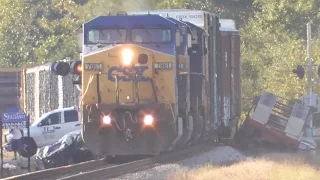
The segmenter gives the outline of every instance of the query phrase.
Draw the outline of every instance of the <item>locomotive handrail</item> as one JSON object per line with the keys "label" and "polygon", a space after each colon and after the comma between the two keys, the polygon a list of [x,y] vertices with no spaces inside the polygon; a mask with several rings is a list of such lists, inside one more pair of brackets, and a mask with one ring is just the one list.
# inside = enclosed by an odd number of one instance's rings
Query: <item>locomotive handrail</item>
{"label": "locomotive handrail", "polygon": [[149,78],[152,88],[155,100],[156,103],[158,103],[158,99],[155,87],[154,83],[152,78]]}
{"label": "locomotive handrail", "polygon": [[97,78],[97,82],[96,80],[97,86],[97,92],[98,100],[97,98],[98,104],[101,104],[101,100],[100,85],[100,74],[98,73],[96,74]]}
{"label": "locomotive handrail", "polygon": [[139,82],[137,80],[137,73],[134,77],[134,87],[136,96],[135,100],[136,104],[139,104],[140,103],[139,90],[138,84]]}
{"label": "locomotive handrail", "polygon": [[115,75],[113,74],[111,75],[115,77],[116,92],[116,103],[118,106],[119,102],[119,98],[120,100],[119,93],[119,88],[118,75]]}
{"label": "locomotive handrail", "polygon": [[83,99],[88,91],[89,87],[93,80],[94,76],[95,75],[90,75],[90,77],[88,81],[88,83],[86,89],[83,94],[80,102],[82,103],[83,101]]}
{"label": "locomotive handrail", "polygon": [[164,104],[168,104],[171,110],[171,112],[173,117],[173,121],[175,124],[177,117],[175,115],[172,105],[162,91],[157,80],[158,79],[154,79],[156,83],[161,94],[167,102]]}

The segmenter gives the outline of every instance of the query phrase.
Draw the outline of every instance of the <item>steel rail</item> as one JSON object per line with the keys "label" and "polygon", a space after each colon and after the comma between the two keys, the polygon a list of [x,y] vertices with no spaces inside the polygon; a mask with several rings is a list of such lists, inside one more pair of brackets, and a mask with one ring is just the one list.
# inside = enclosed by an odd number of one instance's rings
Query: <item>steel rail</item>
{"label": "steel rail", "polygon": [[48,169],[28,173],[9,177],[8,177],[3,180],[47,180],[54,179],[69,180],[76,179],[74,180],[91,179],[94,177],[99,177],[104,176],[109,178],[119,176],[119,175],[151,168],[159,164],[164,163],[168,163],[178,161],[194,155],[195,154],[210,150],[214,147],[212,144],[207,144],[207,143],[193,146],[182,150],[178,150],[150,158],[140,160],[127,163],[123,162],[119,164],[108,164],[105,159],[94,160],[71,165]]}
{"label": "steel rail", "polygon": [[105,160],[104,159],[100,159],[98,160],[94,160],[86,162],[84,162],[72,165],[65,166],[54,168],[42,170],[34,172],[32,172],[20,175],[12,176],[4,179],[7,180],[40,180],[47,179],[45,180],[51,179],[56,177],[60,177],[64,174],[73,174],[78,172],[90,170],[95,169],[102,166],[106,166],[107,164]]}
{"label": "steel rail", "polygon": [[210,150],[214,147],[217,147],[210,144],[200,144],[192,147],[181,150],[166,153],[155,157],[136,161],[110,167],[104,167],[99,169],[83,172],[69,176],[65,176],[59,180],[87,180],[99,178],[103,178],[104,179],[117,177],[126,174],[144,170],[160,165],[160,164],[176,162],[201,153],[206,152]]}

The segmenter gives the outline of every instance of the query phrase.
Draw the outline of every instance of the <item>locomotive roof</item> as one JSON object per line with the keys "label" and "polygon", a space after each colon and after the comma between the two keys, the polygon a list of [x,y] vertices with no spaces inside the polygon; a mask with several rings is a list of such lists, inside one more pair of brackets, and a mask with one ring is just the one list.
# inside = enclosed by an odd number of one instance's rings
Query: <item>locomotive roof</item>
{"label": "locomotive roof", "polygon": [[[138,11],[128,12],[129,15],[155,14],[159,15],[163,17],[171,17],[175,19],[180,20],[191,23],[202,28],[204,28],[205,19],[204,16],[206,14],[213,16],[217,16],[216,14],[209,12],[200,10],[180,9],[160,9],[160,10],[140,11]],[[221,25],[220,30],[223,31],[238,31],[236,28],[235,21],[232,19],[224,19],[220,17],[219,21]]]}
{"label": "locomotive roof", "polygon": [[157,27],[170,28],[170,29],[175,26],[175,23],[163,17],[156,15],[117,15],[115,16],[99,16],[95,18],[88,21],[88,22],[84,23],[84,31],[89,30],[87,29],[95,27],[98,28],[104,28],[102,27],[108,28],[112,27],[127,28],[133,28],[138,26],[136,25],[140,25],[142,24],[148,27]]}

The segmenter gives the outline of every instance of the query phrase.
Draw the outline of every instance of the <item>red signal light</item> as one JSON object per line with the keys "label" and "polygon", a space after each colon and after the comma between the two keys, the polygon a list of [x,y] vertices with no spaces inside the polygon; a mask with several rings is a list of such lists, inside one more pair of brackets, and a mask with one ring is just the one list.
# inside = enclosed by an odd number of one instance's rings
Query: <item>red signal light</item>
{"label": "red signal light", "polygon": [[82,62],[80,61],[72,61],[70,64],[70,70],[72,74],[74,74],[81,75],[82,73]]}
{"label": "red signal light", "polygon": [[82,64],[79,64],[76,68],[76,70],[78,73],[82,73]]}

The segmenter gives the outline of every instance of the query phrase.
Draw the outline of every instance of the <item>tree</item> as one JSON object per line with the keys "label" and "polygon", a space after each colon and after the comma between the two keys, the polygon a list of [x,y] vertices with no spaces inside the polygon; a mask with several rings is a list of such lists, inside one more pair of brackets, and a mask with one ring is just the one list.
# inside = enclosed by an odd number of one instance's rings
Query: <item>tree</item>
{"label": "tree", "polygon": [[298,34],[299,37],[306,38],[306,22],[312,22],[315,27],[318,27],[316,23],[319,23],[320,17],[320,11],[319,13],[320,5],[320,1],[316,0],[255,0],[254,5],[260,10],[256,14],[256,18],[263,18],[262,23],[263,28],[272,28],[280,24],[284,27],[284,29]]}
{"label": "tree", "polygon": [[34,44],[31,42],[33,38],[37,38],[38,34],[36,29],[31,26],[32,17],[28,12],[28,7],[24,8],[24,2],[17,0],[13,1],[9,0],[2,0],[0,3],[1,18],[0,31],[0,53],[1,59],[0,63],[2,67],[6,67],[10,66],[17,67],[26,60],[32,63],[34,55],[32,51]]}
{"label": "tree", "polygon": [[[241,50],[242,56],[243,102],[247,103],[243,107],[244,112],[249,109],[249,103],[253,95],[260,95],[262,88],[278,95],[289,99],[294,98],[298,98],[305,93],[306,85],[306,79],[300,80],[292,73],[292,69],[296,68],[297,64],[306,64],[306,45],[305,36],[306,24],[309,20],[314,22],[318,20],[318,15],[316,15],[320,3],[317,1],[309,1],[299,0],[295,1],[289,0],[270,0],[260,1],[256,0],[255,3],[258,9],[249,20],[245,27],[241,28],[242,42]],[[313,45],[314,61],[319,62],[317,54],[319,54],[319,48],[315,42]]]}

